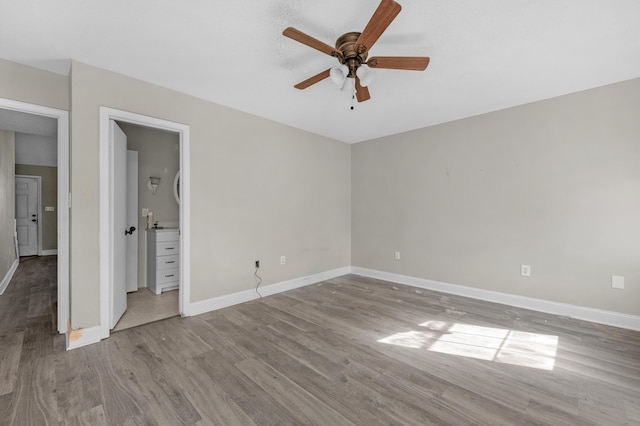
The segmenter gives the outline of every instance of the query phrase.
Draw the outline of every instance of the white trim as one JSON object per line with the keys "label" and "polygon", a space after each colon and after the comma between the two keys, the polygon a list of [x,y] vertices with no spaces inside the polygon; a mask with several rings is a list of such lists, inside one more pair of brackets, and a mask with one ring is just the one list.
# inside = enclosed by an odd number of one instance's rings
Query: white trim
{"label": "white trim", "polygon": [[189,311],[190,289],[190,178],[189,160],[190,152],[190,131],[187,125],[102,106],[99,109],[99,196],[100,206],[99,217],[100,283],[99,291],[100,299],[100,338],[106,338],[110,335],[109,324],[110,289],[112,284],[113,258],[113,245],[112,241],[113,231],[112,175],[113,166],[110,153],[111,147],[109,129],[109,120],[115,120],[177,133],[179,134],[181,182],[180,227],[181,241],[180,253],[181,259],[179,301],[179,310],[184,317],[184,312]]}
{"label": "white trim", "polygon": [[[263,297],[306,286],[351,273],[351,267],[344,267],[299,278],[272,284],[259,288],[259,290]],[[194,302],[189,305],[189,311],[183,316],[188,316],[197,315],[260,298],[254,289],[239,292],[213,298],[198,302]]]}
{"label": "white trim", "polygon": [[69,115],[68,111],[8,99],[0,97],[0,108],[54,118],[57,122],[58,174],[58,258],[57,262],[58,268],[57,274],[58,278],[58,333],[67,333],[67,325],[69,318],[69,206],[68,202],[69,186]]}
{"label": "white trim", "polygon": [[38,235],[37,240],[38,238],[38,256],[42,256],[42,252],[43,230],[42,226],[43,222],[44,212],[42,200],[42,176],[32,176],[37,180],[38,215],[38,224],[37,222]]}
{"label": "white trim", "polygon": [[32,179],[36,179],[37,189],[37,213],[38,217],[37,230],[37,245],[36,249],[37,253],[36,256],[42,256],[42,220],[43,216],[42,203],[42,183],[41,185],[42,178],[41,176],[20,174],[14,174],[14,180],[18,178]]}
{"label": "white trim", "polygon": [[42,256],[51,256],[59,254],[57,249],[49,249],[47,250],[42,250],[41,255]]}
{"label": "white trim", "polygon": [[89,328],[74,330],[69,330],[66,336],[66,349],[69,350],[75,349],[92,344],[100,342],[102,333],[101,327],[99,326],[89,327]]}
{"label": "white trim", "polygon": [[14,260],[14,261],[5,275],[5,276],[0,283],[0,295],[2,295],[8,286],[13,276],[19,265],[19,258],[18,258]]}
{"label": "white trim", "polygon": [[351,273],[351,267],[343,267],[314,274],[265,286],[260,292],[263,296],[267,296],[306,286],[318,283],[327,280],[346,275]]}
{"label": "white trim", "polygon": [[352,267],[352,273],[368,277],[421,288],[482,300],[563,316],[628,329],[640,331],[640,317],[621,313],[544,300],[453,284],[375,270],[358,267]]}
{"label": "white trim", "polygon": [[181,244],[180,249],[180,270],[179,311],[183,318],[190,309],[190,274],[191,270],[190,265],[191,258],[190,257],[190,217],[191,219],[190,207],[190,127],[182,124],[179,135],[180,165],[181,182],[180,186],[181,196],[181,201],[179,205],[179,218],[180,240]]}

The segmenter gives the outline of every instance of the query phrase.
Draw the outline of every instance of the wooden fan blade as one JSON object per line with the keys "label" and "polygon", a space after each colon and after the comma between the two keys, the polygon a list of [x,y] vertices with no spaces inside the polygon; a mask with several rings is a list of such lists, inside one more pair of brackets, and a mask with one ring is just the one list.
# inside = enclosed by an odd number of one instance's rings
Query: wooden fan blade
{"label": "wooden fan blade", "polygon": [[367,61],[367,65],[372,68],[396,69],[403,70],[411,70],[422,71],[426,69],[430,61],[430,57],[403,57],[381,56],[379,57],[372,57]]}
{"label": "wooden fan blade", "polygon": [[319,51],[335,57],[342,57],[341,53],[335,48],[312,37],[292,27],[288,27],[283,31],[283,35],[308,46],[315,49]]}
{"label": "wooden fan blade", "polygon": [[328,69],[324,71],[307,79],[295,85],[294,87],[301,90],[305,89],[310,86],[330,76],[330,69]]}
{"label": "wooden fan blade", "polygon": [[376,10],[355,44],[356,50],[360,54],[368,52],[381,35],[395,18],[401,10],[401,6],[393,0],[382,0],[380,4]]}
{"label": "wooden fan blade", "polygon": [[355,90],[356,88],[356,98],[358,102],[363,102],[370,99],[370,94],[368,88],[366,87],[361,86],[359,77],[356,77]]}

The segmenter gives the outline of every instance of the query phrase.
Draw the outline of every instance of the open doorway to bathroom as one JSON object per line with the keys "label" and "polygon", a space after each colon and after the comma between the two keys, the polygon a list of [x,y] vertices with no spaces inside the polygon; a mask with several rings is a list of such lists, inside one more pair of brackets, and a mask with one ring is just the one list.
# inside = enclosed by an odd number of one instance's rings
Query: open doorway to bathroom
{"label": "open doorway to bathroom", "polygon": [[[189,316],[194,311],[190,302],[190,270],[189,266],[190,250],[190,176],[189,171],[190,129],[188,125],[136,113],[100,106],[99,111],[99,151],[100,167],[99,197],[100,213],[99,217],[100,279],[100,327],[92,337],[107,338],[126,309],[127,300],[126,281],[120,278],[121,271],[126,268],[126,260],[120,253],[126,253],[126,242],[121,238],[128,234],[138,220],[138,211],[134,212],[134,222],[126,227],[126,200],[126,176],[128,172],[117,165],[127,164],[126,136],[116,122],[133,124],[144,127],[166,131],[178,135],[179,145],[180,189],[178,208],[179,214],[179,250],[178,309],[181,316]],[[145,181],[152,188],[163,183],[154,182],[145,177]],[[119,204],[124,204],[125,208],[118,208]],[[134,234],[140,234],[138,229]]]}
{"label": "open doorway to bathroom", "polygon": [[[126,227],[131,232],[126,236],[128,244],[133,244],[134,248],[127,250],[127,268],[134,268],[129,274],[133,277],[128,281],[126,310],[112,331],[118,331],[144,324],[179,315],[179,247],[179,237],[180,211],[178,201],[175,196],[174,182],[180,166],[179,137],[178,133],[115,120],[117,124],[126,136],[129,168],[128,193],[133,194],[133,200],[129,196],[127,202],[132,212]],[[131,162],[137,163],[132,169]]]}

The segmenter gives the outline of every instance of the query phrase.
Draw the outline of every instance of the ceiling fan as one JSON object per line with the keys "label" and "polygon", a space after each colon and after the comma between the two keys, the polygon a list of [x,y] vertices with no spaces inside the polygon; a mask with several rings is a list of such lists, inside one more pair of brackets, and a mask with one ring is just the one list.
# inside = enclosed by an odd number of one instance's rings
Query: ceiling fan
{"label": "ceiling fan", "polygon": [[380,56],[367,59],[369,51],[374,44],[399,13],[402,7],[393,0],[382,0],[368,23],[362,32],[349,32],[342,35],[338,38],[334,47],[324,43],[292,27],[288,27],[283,31],[283,35],[308,46],[338,59],[339,65],[321,72],[295,85],[295,88],[302,90],[329,77],[337,84],[343,84],[348,77],[354,79],[355,96],[358,102],[362,102],[371,98],[367,87],[371,81],[373,74],[369,68],[374,68],[422,71],[429,65],[430,57],[424,57]]}

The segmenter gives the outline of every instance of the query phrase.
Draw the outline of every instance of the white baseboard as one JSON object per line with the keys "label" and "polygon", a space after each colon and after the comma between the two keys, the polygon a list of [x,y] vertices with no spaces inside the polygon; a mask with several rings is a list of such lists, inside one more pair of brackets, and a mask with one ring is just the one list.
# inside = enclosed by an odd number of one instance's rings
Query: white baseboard
{"label": "white baseboard", "polygon": [[[255,290],[256,289],[252,289],[188,304],[188,306],[183,313],[184,316],[191,316],[201,314],[259,298]],[[267,296],[324,281],[351,273],[351,267],[345,267],[277,283],[271,284],[258,289],[262,296]]]}
{"label": "white baseboard", "polygon": [[66,346],[67,350],[76,349],[88,345],[99,342],[103,336],[103,332],[100,326],[88,327],[89,328],[71,330],[70,324],[68,327],[68,331],[65,336],[66,336]]}
{"label": "white baseboard", "polygon": [[59,254],[57,249],[50,249],[48,250],[42,250],[41,255],[42,256],[50,256]]}
{"label": "white baseboard", "polygon": [[[397,274],[358,267],[345,267],[269,285],[258,288],[263,297],[317,283],[352,273],[391,282],[497,303],[559,315],[612,326],[640,331],[640,317],[626,314],[549,301],[470,287]],[[183,316],[190,316],[197,315],[256,299],[259,297],[253,289],[186,304]],[[67,350],[73,349],[99,342],[104,337],[104,331],[98,326],[74,330],[69,329],[66,335],[67,341]]]}
{"label": "white baseboard", "polygon": [[568,304],[498,292],[436,281],[380,271],[358,267],[352,267],[352,273],[359,275],[436,291],[468,297],[552,314],[560,315],[583,320],[622,328],[640,331],[640,316],[637,316]]}
{"label": "white baseboard", "polygon": [[5,275],[5,276],[0,283],[0,295],[2,295],[8,286],[19,264],[19,259],[15,259],[14,261]]}

